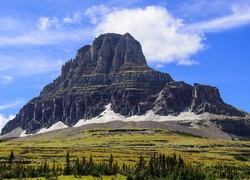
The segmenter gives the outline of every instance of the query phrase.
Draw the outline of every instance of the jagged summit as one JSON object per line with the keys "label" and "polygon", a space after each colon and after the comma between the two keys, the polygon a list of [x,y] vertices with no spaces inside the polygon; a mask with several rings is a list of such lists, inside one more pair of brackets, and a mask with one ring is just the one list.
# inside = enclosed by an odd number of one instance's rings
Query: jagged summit
{"label": "jagged summit", "polygon": [[[71,88],[71,87],[84,85],[85,86],[89,86],[93,85],[95,90],[96,85],[112,85],[116,84],[121,83],[128,88],[130,87],[134,87],[134,83],[142,83],[148,80],[146,76],[143,76],[143,74],[147,74],[152,76],[151,83],[155,80],[155,88],[158,89],[164,84],[168,81],[173,81],[170,75],[155,71],[147,66],[147,63],[142,51],[140,43],[127,33],[123,35],[109,33],[101,35],[93,41],[93,45],[87,45],[78,50],[75,59],[71,60],[67,62],[63,66],[61,71],[61,75],[51,84],[45,87],[42,93],[48,93],[53,89],[57,89],[58,83],[60,88]],[[142,76],[140,80],[138,76]],[[129,81],[132,80],[133,82]]]}
{"label": "jagged summit", "polygon": [[75,70],[75,73],[78,73],[78,75],[104,74],[116,73],[131,70],[131,71],[142,70],[149,70],[145,57],[144,57],[140,43],[137,41],[128,33],[124,35],[114,34],[108,33],[110,34],[105,34],[101,35],[93,41],[92,46],[87,45],[78,50],[76,57],[73,63],[70,61],[63,66],[62,71],[62,75],[66,75],[66,76],[70,74],[69,70]]}
{"label": "jagged summit", "polygon": [[92,45],[86,45],[78,50],[75,59],[70,60],[63,66],[59,77],[45,87],[39,96],[33,99],[24,106],[13,120],[9,121],[2,130],[1,134],[5,134],[17,128],[21,128],[28,133],[35,133],[43,128],[47,128],[60,121],[68,126],[74,126],[79,120],[83,119],[87,120],[101,115],[108,103],[112,111],[125,117],[129,117],[137,115],[141,116],[151,110],[156,114],[162,116],[166,116],[170,115],[177,116],[184,111],[189,111],[196,114],[208,113],[228,117],[236,116],[242,119],[246,116],[246,113],[224,103],[220,96],[218,89],[214,87],[197,84],[192,86],[183,82],[177,82],[173,80],[169,74],[156,71],[148,67],[140,43],[127,33],[123,35],[110,33],[101,35],[94,40]]}

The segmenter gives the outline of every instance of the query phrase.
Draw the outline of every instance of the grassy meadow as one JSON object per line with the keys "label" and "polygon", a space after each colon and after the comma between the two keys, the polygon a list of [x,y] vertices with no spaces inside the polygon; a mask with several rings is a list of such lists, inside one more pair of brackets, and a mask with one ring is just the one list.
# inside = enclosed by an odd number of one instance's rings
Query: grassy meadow
{"label": "grassy meadow", "polygon": [[[138,160],[139,156],[142,155],[147,161],[153,153],[160,154],[171,155],[175,154],[182,157],[186,162],[202,166],[223,165],[243,166],[250,169],[250,141],[228,140],[214,140],[205,138],[197,137],[187,134],[158,129],[95,129],[78,132],[73,132],[66,134],[62,137],[57,136],[54,132],[22,138],[8,140],[0,142],[0,161],[3,162],[7,161],[12,150],[14,152],[15,160],[21,160],[29,165],[36,166],[46,160],[51,167],[54,162],[64,168],[65,164],[65,158],[66,152],[70,152],[70,157],[72,161],[76,159],[76,157],[84,157],[89,158],[91,154],[96,162],[108,162],[111,152],[115,162],[117,162],[120,167],[124,163],[134,166]],[[103,179],[112,179],[112,177],[107,177]],[[67,179],[67,177],[61,177],[59,178]],[[124,179],[124,177],[120,177],[117,179]],[[89,179],[94,178],[90,176]]]}

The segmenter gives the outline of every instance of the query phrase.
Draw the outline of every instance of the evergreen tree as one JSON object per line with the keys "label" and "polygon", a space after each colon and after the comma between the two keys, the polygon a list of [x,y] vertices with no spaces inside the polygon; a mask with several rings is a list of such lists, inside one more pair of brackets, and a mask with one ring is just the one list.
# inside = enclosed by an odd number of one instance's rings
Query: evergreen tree
{"label": "evergreen tree", "polygon": [[64,170],[64,175],[70,175],[71,173],[70,160],[70,155],[68,151],[67,150],[66,159],[66,164]]}
{"label": "evergreen tree", "polygon": [[82,169],[81,165],[79,161],[79,158],[77,158],[75,162],[74,169],[73,168],[73,173],[75,177],[79,177],[79,175],[83,174],[81,173]]}
{"label": "evergreen tree", "polygon": [[83,156],[81,164],[81,175],[86,175],[86,168],[87,170],[86,165],[86,160],[84,156]]}
{"label": "evergreen tree", "polygon": [[9,164],[12,164],[14,159],[15,159],[15,157],[13,151],[14,150],[12,150],[9,157]]}
{"label": "evergreen tree", "polygon": [[112,152],[109,159],[109,173],[110,175],[113,174],[113,157]]}
{"label": "evergreen tree", "polygon": [[49,165],[47,164],[47,160],[45,160],[44,163],[43,168],[43,172],[45,175],[49,173]]}
{"label": "evergreen tree", "polygon": [[139,172],[141,172],[145,167],[146,162],[145,161],[144,159],[140,154],[139,161],[137,164],[137,168],[136,171]]}
{"label": "evergreen tree", "polygon": [[58,166],[56,169],[56,165],[54,160],[52,168],[52,172],[53,178],[54,176],[56,180],[58,179],[58,168],[59,170]]}
{"label": "evergreen tree", "polygon": [[88,168],[88,173],[91,174],[94,170],[94,163],[93,158],[91,153],[89,160],[87,170]]}
{"label": "evergreen tree", "polygon": [[147,171],[150,176],[150,177],[154,177],[155,176],[154,169],[154,159],[152,155],[151,157],[148,164]]}

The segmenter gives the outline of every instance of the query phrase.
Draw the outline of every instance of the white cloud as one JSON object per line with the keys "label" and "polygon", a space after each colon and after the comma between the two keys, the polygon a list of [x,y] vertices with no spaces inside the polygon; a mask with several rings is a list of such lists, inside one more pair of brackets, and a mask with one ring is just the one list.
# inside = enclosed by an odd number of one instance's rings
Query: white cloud
{"label": "white cloud", "polygon": [[63,27],[64,25],[69,24],[80,24],[81,19],[82,21],[83,14],[79,12],[77,12],[60,19],[59,19],[56,17],[40,17],[37,23],[37,27],[41,30],[44,31],[49,29],[52,28],[58,29]]}
{"label": "white cloud", "polygon": [[83,15],[82,13],[78,12],[74,13],[71,15],[66,16],[68,17],[63,18],[62,23],[63,24],[79,24],[81,22]]}
{"label": "white cloud", "polygon": [[66,41],[68,42],[71,41],[79,41],[84,39],[88,32],[87,30],[83,29],[76,29],[71,31],[69,30],[64,30],[58,31],[54,30],[46,31],[42,31],[34,30],[20,35],[4,36],[0,36],[0,47],[9,46],[31,45],[54,45],[59,44]]}
{"label": "white cloud", "polygon": [[[174,18],[164,7],[149,6],[143,9],[142,8],[130,9],[113,9],[106,13],[100,18],[98,8],[91,9],[91,16],[90,16],[96,25],[95,33],[98,35],[101,33],[113,32],[123,34],[128,32],[138,40],[142,45],[143,50],[148,62],[151,63],[166,63],[177,62],[178,64],[189,65],[196,63],[191,57],[193,55],[204,48],[204,45],[202,44],[203,36],[201,33],[189,33],[181,32],[178,30],[184,26],[181,19]],[[97,18],[93,15],[96,10]]]}
{"label": "white cloud", "polygon": [[89,8],[85,11],[84,15],[90,18],[92,24],[96,24],[100,21],[102,20],[103,16],[109,13],[110,11],[111,10],[107,8],[103,5],[99,5],[101,6],[93,6]]}
{"label": "white cloud", "polygon": [[158,68],[163,68],[166,67],[162,64],[156,64],[155,67]]}
{"label": "white cloud", "polygon": [[[28,75],[44,73],[55,72],[59,72],[63,64],[63,60],[56,60],[52,57],[44,55],[43,55],[39,54],[31,55],[23,55],[23,58],[21,62],[19,58],[14,55],[12,56],[14,57],[8,56],[0,56],[0,66],[3,68],[0,68],[0,72],[7,73],[7,72],[11,73],[12,76],[15,75]],[[0,76],[0,83],[5,84],[11,83],[12,82],[12,78],[11,76]]]}
{"label": "white cloud", "polygon": [[[17,100],[9,103],[3,104],[5,105],[0,105],[0,111],[14,107],[18,106],[24,102],[24,100]],[[13,115],[9,115],[8,117],[4,116],[6,115],[0,114],[0,133],[1,131],[1,130],[9,120],[12,120],[15,116]]]}
{"label": "white cloud", "polygon": [[2,84],[6,85],[11,83],[13,79],[12,78],[11,76],[5,76],[7,75],[3,76],[0,76],[0,84]]}
{"label": "white cloud", "polygon": [[0,114],[0,133],[2,129],[4,127],[8,121],[13,119],[15,116],[13,115],[8,116],[10,117],[5,117],[4,115]]}
{"label": "white cloud", "polygon": [[[4,116],[6,115],[0,114],[0,133],[2,129],[4,127],[8,121],[13,119],[15,116],[16,115],[9,115],[8,117]],[[2,111],[2,110],[17,106],[21,104],[22,102],[23,104],[23,100],[18,100],[9,104],[1,105],[0,106],[0,111]]]}
{"label": "white cloud", "polygon": [[46,73],[54,71],[58,71],[60,70],[62,65],[63,65],[63,61],[61,60],[56,60],[49,62],[47,61],[49,60],[44,59],[34,58],[37,60],[24,60],[20,67],[19,65],[19,70],[18,74],[25,74],[25,75],[29,74],[33,74]]}
{"label": "white cloud", "polygon": [[37,25],[40,30],[46,30],[52,26],[55,26],[57,28],[60,26],[59,21],[56,17],[51,18],[47,17],[40,17],[38,21],[38,24]]}
{"label": "white cloud", "polygon": [[188,25],[185,27],[184,28],[185,31],[193,31],[212,32],[216,32],[243,26],[243,25],[250,24],[250,6],[243,7],[234,5],[233,7],[232,5],[232,10],[231,14],[221,17],[208,20],[207,21],[199,22],[192,24]]}
{"label": "white cloud", "polygon": [[32,19],[28,21],[11,17],[0,17],[0,22],[2,25],[0,28],[0,43],[0,47],[13,46],[36,45],[56,45],[71,41],[75,42],[79,42],[85,40],[83,39],[88,39],[89,35],[93,32],[88,27],[82,26],[81,21],[84,17],[83,13],[76,12],[70,15],[66,16],[62,18],[54,17],[41,17],[38,19]]}
{"label": "white cloud", "polygon": [[[236,1],[234,0],[190,0],[183,0],[179,2],[176,2],[175,4],[175,8],[173,9],[175,12],[176,13],[182,17],[184,17],[192,21],[197,19],[210,17],[213,16],[217,16],[223,14],[224,14],[229,11],[228,10],[233,2],[236,3]],[[242,0],[237,0],[237,3],[238,3]]]}
{"label": "white cloud", "polygon": [[[23,28],[22,25],[24,23],[20,23],[22,22],[18,19],[14,19],[10,17],[0,17],[0,24],[1,24],[0,28],[0,32],[4,33],[8,33],[14,31],[18,31]],[[18,27],[20,28],[17,28]]]}
{"label": "white cloud", "polygon": [[18,100],[9,104],[1,105],[0,106],[0,111],[5,109],[17,106],[23,103],[23,100]]}

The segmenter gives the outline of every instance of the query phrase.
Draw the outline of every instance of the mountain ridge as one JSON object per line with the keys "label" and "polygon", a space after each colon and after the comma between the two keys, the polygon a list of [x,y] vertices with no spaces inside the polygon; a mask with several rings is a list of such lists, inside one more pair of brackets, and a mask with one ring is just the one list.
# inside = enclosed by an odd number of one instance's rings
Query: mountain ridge
{"label": "mountain ridge", "polygon": [[5,134],[19,127],[29,133],[35,133],[43,128],[47,128],[60,121],[68,126],[72,127],[81,119],[90,119],[99,115],[104,111],[106,105],[111,104],[111,109],[115,112],[127,117],[146,114],[149,110],[153,110],[155,114],[163,116],[172,115],[176,116],[187,109],[197,114],[209,113],[228,116],[226,117],[235,116],[245,119],[247,113],[239,110],[228,104],[224,103],[217,88],[196,83],[192,86],[182,81],[174,81],[169,74],[156,71],[147,66],[146,58],[144,57],[140,43],[136,40],[128,33],[122,35],[110,33],[101,35],[94,40],[92,45],[86,45],[78,50],[75,59],[68,60],[62,67],[60,76],[51,83],[45,86],[39,96],[34,98],[30,101],[22,108],[14,119],[8,122],[2,130],[1,135]]}

